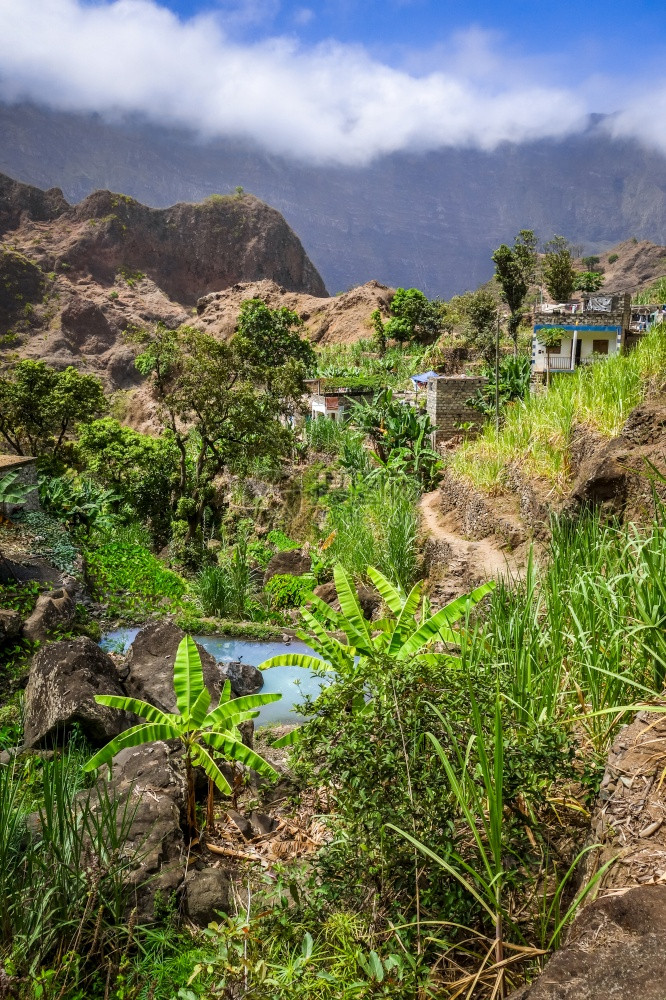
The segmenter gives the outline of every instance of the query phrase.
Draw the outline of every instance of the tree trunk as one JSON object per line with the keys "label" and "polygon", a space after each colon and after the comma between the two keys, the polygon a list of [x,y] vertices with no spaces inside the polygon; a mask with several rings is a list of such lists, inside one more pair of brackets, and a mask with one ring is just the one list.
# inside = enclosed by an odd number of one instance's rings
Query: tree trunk
{"label": "tree trunk", "polygon": [[207,833],[211,834],[215,833],[214,799],[214,789],[215,787],[213,782],[209,777],[208,784],[207,813],[206,816],[206,825]]}
{"label": "tree trunk", "polygon": [[186,755],[186,765],[187,799],[186,814],[187,834],[189,839],[193,839],[196,834],[196,816],[195,795],[194,774],[189,749]]}

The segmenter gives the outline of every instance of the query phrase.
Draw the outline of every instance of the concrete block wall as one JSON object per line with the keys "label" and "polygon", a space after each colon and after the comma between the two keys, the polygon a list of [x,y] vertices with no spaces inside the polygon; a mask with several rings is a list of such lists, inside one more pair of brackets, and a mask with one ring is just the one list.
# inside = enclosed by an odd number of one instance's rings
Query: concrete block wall
{"label": "concrete block wall", "polygon": [[443,376],[429,381],[427,385],[427,401],[426,406],[431,422],[436,428],[431,438],[434,446],[461,433],[458,425],[470,422],[476,427],[480,427],[483,422],[483,416],[479,411],[467,405],[467,401],[476,394],[477,390],[482,388],[487,380],[482,376],[473,376],[458,375],[454,376]]}

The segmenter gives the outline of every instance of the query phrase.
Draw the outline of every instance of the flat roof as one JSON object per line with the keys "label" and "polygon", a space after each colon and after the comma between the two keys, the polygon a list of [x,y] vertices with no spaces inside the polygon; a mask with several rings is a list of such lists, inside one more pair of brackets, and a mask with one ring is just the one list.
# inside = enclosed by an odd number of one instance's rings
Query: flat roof
{"label": "flat roof", "polygon": [[28,464],[36,462],[36,458],[31,456],[22,456],[16,455],[0,454],[0,469],[5,468],[9,468]]}

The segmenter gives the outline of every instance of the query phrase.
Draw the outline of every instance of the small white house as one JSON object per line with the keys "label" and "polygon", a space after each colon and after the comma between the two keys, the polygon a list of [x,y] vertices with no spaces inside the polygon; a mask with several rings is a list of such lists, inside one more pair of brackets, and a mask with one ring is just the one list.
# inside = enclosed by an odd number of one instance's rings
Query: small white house
{"label": "small white house", "polygon": [[355,384],[355,380],[349,377],[345,380],[328,377],[324,377],[317,379],[305,380],[310,394],[309,402],[310,414],[313,419],[324,418],[335,420],[344,420],[355,403],[364,399],[372,399],[376,389],[359,384]]}
{"label": "small white house", "polygon": [[532,374],[542,376],[555,372],[572,372],[580,365],[596,358],[615,355],[623,349],[631,318],[629,295],[617,296],[596,296],[585,299],[581,302],[539,307],[534,316],[532,348]]}
{"label": "small white house", "polygon": [[532,372],[537,373],[572,371],[581,364],[585,363],[593,357],[610,356],[620,352],[622,344],[622,326],[585,325],[569,326],[558,322],[556,328],[562,331],[562,337],[548,348],[539,340],[539,333],[544,330],[552,330],[555,324],[539,324],[534,326],[532,350]]}

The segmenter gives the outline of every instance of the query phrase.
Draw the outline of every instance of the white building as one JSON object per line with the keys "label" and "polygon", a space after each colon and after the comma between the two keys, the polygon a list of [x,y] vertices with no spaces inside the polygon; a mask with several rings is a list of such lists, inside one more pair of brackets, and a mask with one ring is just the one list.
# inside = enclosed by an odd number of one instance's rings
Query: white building
{"label": "white building", "polygon": [[541,376],[554,372],[569,372],[592,359],[619,353],[624,346],[631,320],[630,295],[620,296],[595,296],[584,299],[582,303],[567,303],[539,308],[534,317],[532,349],[532,373]]}

